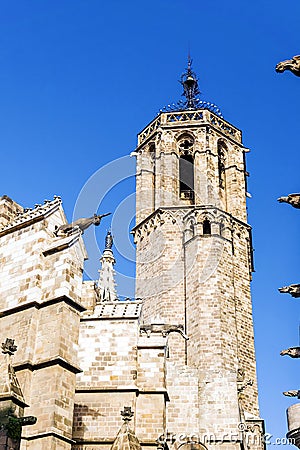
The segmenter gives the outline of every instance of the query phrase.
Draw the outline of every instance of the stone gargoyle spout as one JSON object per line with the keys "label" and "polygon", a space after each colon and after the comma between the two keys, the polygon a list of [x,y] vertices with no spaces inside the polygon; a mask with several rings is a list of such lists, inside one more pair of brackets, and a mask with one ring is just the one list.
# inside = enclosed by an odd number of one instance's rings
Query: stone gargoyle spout
{"label": "stone gargoyle spout", "polygon": [[287,196],[283,196],[277,199],[279,203],[287,203],[296,208],[300,209],[300,193],[296,193],[294,194],[290,194]]}
{"label": "stone gargoyle spout", "polygon": [[292,297],[296,298],[300,297],[300,284],[290,284],[292,285],[282,287],[278,289],[280,293],[289,293]]}
{"label": "stone gargoyle spout", "polygon": [[283,61],[278,63],[275,68],[276,72],[282,73],[283,72],[287,70],[291,71],[293,74],[299,77],[300,77],[300,55],[295,55],[297,56],[292,57],[292,59]]}
{"label": "stone gargoyle spout", "polygon": [[292,347],[285,350],[282,350],[280,353],[281,356],[287,355],[293,358],[300,358],[300,347]]}
{"label": "stone gargoyle spout", "polygon": [[88,218],[81,218],[69,224],[63,225],[57,228],[55,232],[55,236],[68,235],[75,231],[79,229],[83,235],[85,230],[91,226],[93,223],[95,226],[99,226],[101,221],[103,217],[110,215],[112,213],[108,213],[100,215],[94,214],[92,217]]}
{"label": "stone gargoyle spout", "polygon": [[290,397],[298,397],[296,398],[300,399],[300,390],[288,390],[290,391],[283,392],[283,395]]}

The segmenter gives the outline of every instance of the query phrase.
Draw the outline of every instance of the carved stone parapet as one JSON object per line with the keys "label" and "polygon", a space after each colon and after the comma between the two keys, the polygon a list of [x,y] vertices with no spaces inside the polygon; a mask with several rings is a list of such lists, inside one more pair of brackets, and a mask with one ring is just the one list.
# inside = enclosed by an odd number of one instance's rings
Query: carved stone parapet
{"label": "carved stone parapet", "polygon": [[15,218],[6,224],[0,231],[0,237],[13,232],[20,229],[42,220],[46,218],[60,207],[61,203],[61,198],[58,196],[54,196],[54,200],[50,201],[49,200],[45,200],[43,205],[35,205],[35,209],[29,208],[24,208],[23,211],[16,214]]}
{"label": "carved stone parapet", "polygon": [[162,112],[141,131],[138,136],[138,146],[137,150],[150,139],[154,138],[155,134],[159,133],[162,129],[177,128],[179,123],[182,128],[185,125],[190,127],[192,125],[197,127],[208,126],[216,129],[240,144],[241,140],[241,131],[213,112],[206,109],[201,108],[191,111],[186,110],[169,112]]}

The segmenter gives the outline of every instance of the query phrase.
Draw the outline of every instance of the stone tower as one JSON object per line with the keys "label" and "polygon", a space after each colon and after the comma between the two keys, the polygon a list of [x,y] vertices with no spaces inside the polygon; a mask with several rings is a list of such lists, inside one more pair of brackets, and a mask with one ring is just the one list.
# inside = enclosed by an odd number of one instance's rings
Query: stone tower
{"label": "stone tower", "polygon": [[165,383],[169,397],[165,413],[165,429],[176,436],[196,434],[204,441],[206,436],[211,436],[209,444],[231,448],[245,444],[245,430],[254,431],[246,444],[251,446],[263,445],[260,439],[253,439],[256,431],[259,435],[263,430],[263,423],[259,416],[250,286],[252,267],[251,227],[247,224],[245,155],[249,150],[243,146],[241,131],[222,118],[220,111],[216,106],[198,99],[198,83],[190,62],[181,79],[186,100],[160,113],[138,136],[136,183],[136,225],[134,231],[137,254],[136,281],[136,296],[144,299],[142,318],[145,328],[153,329],[157,326],[180,327],[188,340],[176,333],[168,335]]}

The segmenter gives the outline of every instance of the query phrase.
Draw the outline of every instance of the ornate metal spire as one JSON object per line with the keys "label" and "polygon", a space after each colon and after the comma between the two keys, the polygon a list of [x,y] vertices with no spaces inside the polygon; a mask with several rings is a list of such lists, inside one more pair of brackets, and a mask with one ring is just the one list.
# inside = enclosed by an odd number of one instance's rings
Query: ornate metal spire
{"label": "ornate metal spire", "polygon": [[185,73],[182,74],[181,79],[181,83],[184,89],[183,95],[186,97],[186,105],[187,109],[193,109],[197,107],[199,100],[197,97],[200,93],[198,86],[198,80],[196,74],[192,70],[191,65],[192,67],[192,60],[189,53],[188,58],[188,66]]}
{"label": "ornate metal spire", "polygon": [[164,112],[168,112],[188,110],[193,110],[204,109],[208,110],[212,112],[222,118],[222,113],[216,104],[202,100],[200,100],[199,96],[201,93],[198,86],[198,81],[197,77],[195,73],[192,69],[192,60],[189,53],[188,58],[188,65],[185,71],[181,76],[180,83],[183,87],[184,91],[182,95],[187,99],[185,100],[179,100],[178,102],[169,104],[160,110],[159,113]]}

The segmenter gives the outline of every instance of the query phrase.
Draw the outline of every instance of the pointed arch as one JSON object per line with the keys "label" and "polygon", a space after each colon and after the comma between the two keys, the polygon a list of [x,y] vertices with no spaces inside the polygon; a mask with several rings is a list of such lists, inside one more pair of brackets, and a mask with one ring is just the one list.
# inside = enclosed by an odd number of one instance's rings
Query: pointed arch
{"label": "pointed arch", "polygon": [[205,218],[203,222],[203,235],[211,235],[211,223],[208,218]]}
{"label": "pointed arch", "polygon": [[179,161],[179,180],[180,198],[185,199],[194,199],[194,159],[192,155],[188,154],[180,156]]}
{"label": "pointed arch", "polygon": [[176,140],[177,140],[177,144],[179,152],[180,155],[189,154],[193,154],[195,138],[194,137],[191,133],[184,132],[179,135]]}
{"label": "pointed arch", "polygon": [[181,199],[186,199],[193,200],[194,198],[194,138],[191,134],[185,132],[179,135],[177,139],[177,146],[179,157],[179,194]]}

